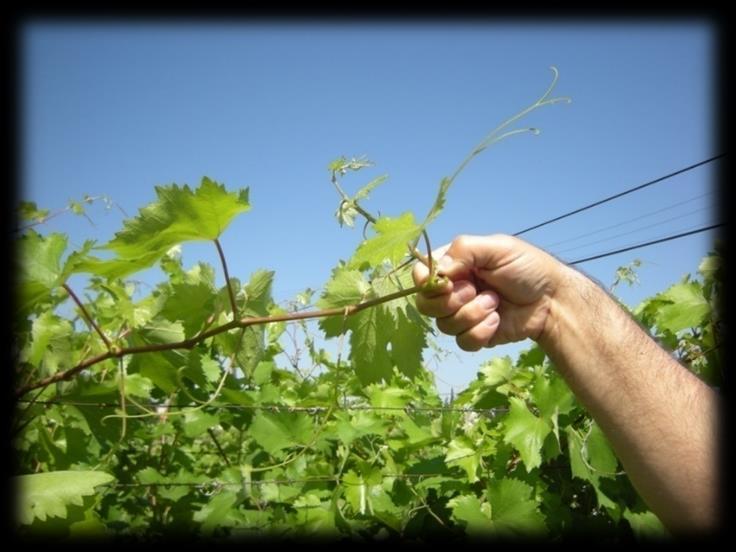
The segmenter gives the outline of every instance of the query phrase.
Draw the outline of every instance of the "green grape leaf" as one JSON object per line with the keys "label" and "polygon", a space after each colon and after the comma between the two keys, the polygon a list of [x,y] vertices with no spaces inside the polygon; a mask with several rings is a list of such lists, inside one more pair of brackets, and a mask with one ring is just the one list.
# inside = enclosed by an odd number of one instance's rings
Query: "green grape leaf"
{"label": "green grape leaf", "polygon": [[200,359],[202,370],[206,380],[212,383],[218,381],[222,376],[222,368],[220,364],[215,359],[208,356],[201,356]]}
{"label": "green grape leaf", "polygon": [[635,536],[640,539],[653,538],[669,538],[669,534],[661,522],[653,512],[647,512],[635,513],[628,509],[623,512],[623,517],[628,521]]}
{"label": "green grape leaf", "polygon": [[160,312],[163,317],[172,322],[181,322],[184,329],[185,338],[193,337],[201,328],[207,319],[212,313],[215,296],[213,289],[202,281],[195,285],[186,283],[171,285],[171,292],[166,299]]}
{"label": "green grape leaf", "polygon": [[148,268],[154,264],[162,255],[157,251],[152,251],[138,257],[132,258],[118,258],[102,259],[89,255],[80,256],[70,268],[69,273],[89,273],[109,279],[123,278],[131,274]]}
{"label": "green grape leaf", "polygon": [[197,437],[205,432],[209,429],[216,427],[220,422],[218,415],[208,413],[201,410],[187,409],[184,415],[184,431],[186,436],[192,438]]}
{"label": "green grape leaf", "polygon": [[269,314],[268,310],[273,301],[271,296],[273,281],[275,272],[261,269],[252,273],[248,283],[244,288],[246,299],[246,308],[247,314],[258,316],[265,316]]}
{"label": "green grape leaf", "polygon": [[155,187],[158,200],[141,209],[137,217],[125,221],[123,230],[117,233],[114,239],[107,244],[106,248],[113,251],[121,258],[137,258],[156,250],[161,256],[174,245],[191,240],[213,240],[219,237],[235,216],[250,209],[248,187],[235,192],[228,192],[223,186],[204,176],[199,187],[193,191],[186,185],[180,187],[176,184]]}
{"label": "green grape leaf", "polygon": [[[321,309],[326,309],[346,306],[360,303],[367,295],[370,290],[370,285],[365,279],[361,272],[357,270],[350,270],[344,267],[337,267],[333,271],[331,280],[327,283],[320,299],[316,302],[316,306]],[[338,334],[328,335],[330,337]]]}
{"label": "green grape leaf", "polygon": [[251,376],[259,362],[264,359],[265,349],[265,327],[262,325],[254,325],[243,328],[239,347],[237,348],[236,359],[240,368],[249,376]]}
{"label": "green grape leaf", "polygon": [[385,408],[404,408],[412,398],[411,394],[406,389],[398,387],[385,387],[375,384],[373,384],[366,387],[365,391],[372,407],[380,409]]}
{"label": "green grape leaf", "polygon": [[425,330],[421,325],[409,320],[401,310],[396,313],[396,327],[391,336],[391,356],[396,367],[404,374],[413,379],[420,371],[422,364],[422,352],[426,345]]}
{"label": "green grape leaf", "polygon": [[503,479],[491,481],[487,492],[488,500],[491,506],[491,516],[494,532],[505,534],[515,533],[526,535],[544,532],[546,529],[543,516],[538,510],[536,501],[531,497],[533,490],[531,486],[517,479],[508,477]]}
{"label": "green grape leaf", "polygon": [[343,475],[342,482],[345,497],[353,510],[356,514],[362,514],[373,513],[372,509],[371,492],[372,488],[377,486],[375,482],[361,476],[352,470]]}
{"label": "green grape leaf", "polygon": [[482,381],[485,386],[495,387],[510,380],[514,372],[512,361],[508,355],[503,357],[496,357],[482,364],[479,372],[483,376]]}
{"label": "green grape leaf", "polygon": [[582,439],[571,425],[565,428],[567,436],[571,473],[573,477],[577,477],[589,481],[597,483],[597,478],[584,462],[582,454]]}
{"label": "green grape leaf", "polygon": [[138,481],[142,484],[147,485],[160,484],[169,482],[169,478],[163,475],[154,468],[149,466],[140,470],[136,473],[136,477]]}
{"label": "green grape leaf", "polygon": [[353,197],[353,201],[360,201],[368,198],[370,194],[375,188],[384,183],[387,179],[389,175],[382,175],[375,178],[365,185],[358,190]]}
{"label": "green grape leaf", "polygon": [[73,333],[73,328],[70,322],[54,314],[50,311],[44,311],[33,321],[31,333],[32,339],[30,348],[24,355],[24,359],[37,367],[44,359],[45,369],[50,373],[55,373],[58,369],[59,363],[71,355],[71,344],[70,339]]}
{"label": "green grape leaf", "polygon": [[89,272],[110,278],[124,276],[151,266],[173,247],[187,241],[206,241],[218,238],[236,215],[250,210],[248,187],[235,192],[229,192],[221,185],[204,176],[199,187],[193,191],[186,185],[180,187],[176,184],[156,187],[157,200],[140,209],[138,216],[124,221],[124,228],[102,248],[114,252],[118,257],[106,260],[90,257],[77,263],[76,272]]}
{"label": "green grape leaf", "polygon": [[376,235],[362,242],[348,264],[348,268],[360,268],[366,264],[372,267],[380,266],[386,259],[393,265],[397,265],[408,253],[408,244],[414,241],[421,234],[421,228],[417,225],[412,212],[407,212],[396,218],[384,217],[378,218],[374,225]]}
{"label": "green grape leaf", "polygon": [[480,460],[479,455],[469,438],[462,436],[451,440],[447,447],[447,453],[444,460],[447,465],[455,465],[459,466],[466,471],[470,483],[478,482],[477,470],[480,464]]}
{"label": "green grape leaf", "polygon": [[303,413],[276,412],[278,413],[258,412],[248,430],[249,435],[269,454],[273,454],[281,450],[309,442],[313,435],[314,429],[310,417]]}
{"label": "green grape leaf", "polygon": [[656,319],[656,325],[660,328],[674,333],[689,327],[696,327],[702,324],[710,311],[710,305],[704,296],[702,286],[699,282],[691,282],[676,284],[657,297],[671,303],[660,307]]}
{"label": "green grape leaf", "polygon": [[527,367],[531,368],[543,365],[546,356],[543,350],[536,344],[523,352],[520,353],[516,364],[517,368]]}
{"label": "green grape leaf", "polygon": [[488,503],[482,504],[476,495],[460,495],[448,501],[447,505],[452,510],[451,517],[457,522],[461,522],[465,527],[466,532],[470,535],[481,535],[490,533],[493,527],[491,522],[490,513],[490,508]]}
{"label": "green grape leaf", "polygon": [[426,229],[429,224],[439,215],[444,208],[446,201],[447,192],[454,180],[448,177],[443,177],[440,182],[437,195],[434,202],[421,226],[422,229]]}
{"label": "green grape leaf", "polygon": [[534,403],[539,409],[541,417],[547,419],[566,414],[572,410],[574,406],[574,396],[565,382],[559,376],[553,376],[549,378],[543,377],[538,377],[530,393]]}
{"label": "green grape leaf", "polygon": [[19,296],[18,307],[21,312],[25,312],[31,309],[55,287],[62,284],[61,277],[62,273],[61,258],[67,246],[68,241],[66,235],[55,233],[43,236],[34,231],[30,230],[22,236],[17,245],[19,253],[16,259],[20,276],[18,281],[19,289]]}
{"label": "green grape leaf", "polygon": [[254,383],[257,385],[263,385],[268,383],[272,380],[272,375],[276,367],[275,363],[272,361],[260,361],[254,370],[252,378]]}
{"label": "green grape leaf", "polygon": [[350,317],[348,326],[352,331],[350,341],[352,363],[357,376],[364,385],[383,380],[390,381],[393,364],[387,348],[392,336],[393,321],[389,313],[381,306],[376,306],[362,311]]}
{"label": "green grape leaf", "polygon": [[183,341],[185,337],[184,329],[181,323],[177,321],[173,322],[157,317],[152,319],[144,326],[139,329],[139,336],[148,343],[171,343]]}
{"label": "green grape leaf", "polygon": [[169,353],[167,354],[145,355],[133,355],[128,370],[131,371],[137,370],[140,375],[150,380],[154,385],[168,394],[173,392],[179,388],[179,384],[176,373],[178,368],[177,364],[171,361],[175,358],[176,353]]}
{"label": "green grape leaf", "polygon": [[[150,379],[140,374],[126,374],[125,379],[125,391],[126,395],[129,395],[142,398],[149,398],[154,384]],[[118,372],[116,379],[116,385],[119,385],[120,377]]]}
{"label": "green grape leaf", "polygon": [[611,468],[612,462],[609,452],[612,456],[612,451],[605,451],[605,445],[600,442],[595,443],[596,438],[593,439],[594,443],[595,459],[596,466],[593,465],[593,459],[590,455],[589,442],[585,443],[572,426],[567,426],[565,430],[568,438],[568,449],[572,476],[580,478],[591,483],[595,491],[597,499],[599,505],[613,510],[618,506],[601,490],[600,481],[601,477],[614,477],[610,471],[601,471],[600,467]]}
{"label": "green grape leaf", "polygon": [[599,477],[607,477],[611,478],[615,477],[618,467],[618,461],[607,439],[597,424],[594,423],[586,440],[583,444],[584,448],[582,452],[587,453],[588,462],[595,471]]}
{"label": "green grape leaf", "polygon": [[213,497],[198,511],[194,512],[193,516],[193,520],[201,523],[201,528],[204,534],[211,534],[217,526],[230,526],[238,522],[235,516],[236,510],[235,506],[238,501],[238,497],[236,492],[226,490],[220,492]]}
{"label": "green grape leaf", "polygon": [[61,257],[67,246],[68,240],[67,235],[56,233],[43,236],[32,230],[22,236],[20,245],[21,273],[24,280],[37,282],[46,288],[50,288],[58,284],[58,278],[62,271],[61,262]]}
{"label": "green grape leaf", "polygon": [[410,417],[405,417],[399,422],[398,427],[403,430],[407,437],[405,443],[407,445],[415,447],[425,446],[436,440],[427,426],[421,427]]}
{"label": "green grape leaf", "polygon": [[352,415],[341,413],[336,414],[337,421],[335,431],[338,438],[346,445],[352,443],[354,440],[369,434],[380,435],[384,433],[388,422],[384,419],[377,417],[374,412],[362,411],[357,411]]}
{"label": "green grape leaf", "polygon": [[504,421],[505,432],[504,441],[514,446],[519,452],[528,472],[541,465],[541,449],[545,439],[552,429],[548,422],[535,416],[528,409],[523,401],[515,397],[509,398],[510,406],[509,412]]}
{"label": "green grape leaf", "polygon": [[58,471],[23,475],[14,477],[19,494],[18,511],[20,524],[31,524],[36,517],[43,522],[50,517],[66,518],[67,514],[67,505],[83,505],[82,497],[95,494],[95,487],[116,480],[113,476],[103,472],[91,471]]}
{"label": "green grape leaf", "polygon": [[178,369],[177,372],[180,385],[184,385],[184,381],[188,379],[192,382],[199,388],[204,390],[209,388],[209,381],[205,375],[203,367],[203,358],[207,358],[203,347],[201,346],[190,350],[187,356],[186,364]]}
{"label": "green grape leaf", "polygon": [[[326,337],[334,337],[350,330],[352,334],[350,340],[353,365],[360,380],[364,384],[390,379],[394,365],[403,373],[412,378],[420,371],[426,330],[421,320],[411,320],[404,309],[409,307],[407,302],[392,301],[357,312],[350,316],[333,316],[322,319],[319,324]],[[341,266],[333,270],[332,278],[327,284],[317,306],[323,309],[334,308],[361,303],[379,296],[358,270],[352,270]],[[397,290],[392,288],[388,292]]]}

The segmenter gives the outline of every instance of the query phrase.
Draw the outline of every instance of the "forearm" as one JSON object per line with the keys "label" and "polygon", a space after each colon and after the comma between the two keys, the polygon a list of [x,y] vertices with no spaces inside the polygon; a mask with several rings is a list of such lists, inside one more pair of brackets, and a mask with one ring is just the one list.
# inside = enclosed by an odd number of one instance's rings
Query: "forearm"
{"label": "forearm", "polygon": [[711,529],[717,516],[717,397],[715,392],[677,362],[651,339],[604,291],[583,275],[571,269],[563,269],[560,283],[549,305],[548,321],[538,340],[573,391],[606,433],[632,482],[647,504],[673,532]]}

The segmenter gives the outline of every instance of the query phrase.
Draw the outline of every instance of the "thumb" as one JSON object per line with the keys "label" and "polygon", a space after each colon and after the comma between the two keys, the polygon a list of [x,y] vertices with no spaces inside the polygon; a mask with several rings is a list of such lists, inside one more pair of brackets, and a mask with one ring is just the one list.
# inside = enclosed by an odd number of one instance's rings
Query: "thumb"
{"label": "thumb", "polygon": [[446,276],[452,280],[469,279],[473,276],[482,276],[486,272],[509,263],[518,255],[518,240],[510,236],[504,235],[478,236],[474,235],[460,235],[453,240],[442,257],[438,259],[438,265],[439,273]]}

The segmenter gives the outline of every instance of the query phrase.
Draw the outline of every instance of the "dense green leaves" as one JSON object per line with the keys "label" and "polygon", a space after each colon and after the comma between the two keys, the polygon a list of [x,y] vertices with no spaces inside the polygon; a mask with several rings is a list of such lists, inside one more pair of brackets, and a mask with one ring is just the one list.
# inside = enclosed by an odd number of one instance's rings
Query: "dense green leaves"
{"label": "dense green leaves", "polygon": [[[537,345],[515,358],[497,357],[481,363],[476,379],[458,395],[440,396],[424,359],[431,325],[418,313],[410,296],[321,319],[318,328],[303,321],[233,328],[231,290],[240,318],[286,314],[293,306],[310,309],[311,289],[290,302],[275,304],[272,292],[275,273],[262,269],[218,288],[216,269],[203,263],[184,268],[177,248],[183,241],[216,239],[235,215],[248,210],[247,190],[232,192],[206,178],[199,188],[159,187],[157,201],[140,211],[107,247],[118,256],[108,260],[90,257],[93,241],[70,253],[65,235],[24,230],[18,263],[21,309],[15,325],[19,381],[34,383],[106,351],[106,346],[71,301],[61,287],[72,273],[88,271],[93,274],[80,296],[102,332],[117,345],[137,352],[94,364],[70,378],[23,396],[13,423],[19,467],[15,477],[19,492],[18,522],[25,532],[76,536],[84,533],[155,536],[186,531],[215,537],[260,535],[371,538],[394,536],[426,540],[428,535],[562,535],[575,530],[607,533],[614,539],[663,534],[661,524],[636,496],[604,434],[587,414]],[[633,312],[696,373],[715,386],[721,382],[717,301],[723,272],[715,254],[700,264],[701,280],[688,278],[643,303]],[[395,270],[421,231],[411,212],[395,217],[379,217],[350,260],[339,262],[322,290],[316,308],[341,310],[412,287],[411,266]],[[160,261],[163,281],[146,292],[124,276]],[[360,214],[355,207],[384,179],[379,176],[344,203],[343,223]],[[345,159],[331,167],[335,175],[366,167],[366,161]],[[425,225],[441,211],[450,181],[445,179]],[[226,323],[226,329],[207,339],[184,341]],[[38,221],[47,215],[35,206],[26,205],[28,219]]]}

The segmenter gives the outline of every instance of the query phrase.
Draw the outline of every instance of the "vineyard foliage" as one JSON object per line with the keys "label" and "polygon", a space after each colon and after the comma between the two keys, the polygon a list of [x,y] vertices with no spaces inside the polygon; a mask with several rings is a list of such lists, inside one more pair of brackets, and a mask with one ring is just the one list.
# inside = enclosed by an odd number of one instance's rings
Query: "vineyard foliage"
{"label": "vineyard foliage", "polygon": [[[601,430],[580,405],[539,347],[533,346],[517,358],[494,358],[480,365],[475,381],[454,396],[440,396],[427,362],[435,330],[414,307],[410,252],[442,209],[455,176],[442,180],[435,205],[423,220],[408,212],[375,218],[360,205],[386,177],[376,178],[350,196],[341,181],[369,164],[366,160],[339,158],[329,168],[341,201],[335,214],[341,226],[370,228],[350,258],[338,262],[321,292],[307,291],[277,305],[271,293],[275,273],[262,268],[243,280],[229,275],[219,238],[234,218],[251,209],[248,189],[230,190],[207,177],[195,188],[173,185],[156,187],[157,200],[142,209],[105,245],[89,241],[72,251],[66,234],[41,232],[48,213],[27,202],[18,211],[25,225],[18,236],[18,288],[13,323],[17,407],[12,426],[17,457],[15,525],[22,534],[73,536],[191,534],[228,537],[305,535],[359,538],[512,535],[560,536],[572,532],[595,532],[616,539],[664,533],[661,524],[637,496]],[[720,385],[720,256],[714,253],[702,260],[697,278],[688,277],[638,306],[631,313],[688,367],[713,386]],[[221,256],[221,266],[181,264],[180,247],[190,241],[210,241]],[[163,279],[146,294],[130,276],[156,265],[162,269]],[[470,157],[505,135],[502,124]],[[84,290],[72,290],[69,277],[86,274]],[[337,354],[326,351],[323,339],[336,339]],[[71,212],[84,213],[82,202]]]}

